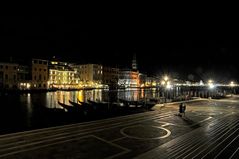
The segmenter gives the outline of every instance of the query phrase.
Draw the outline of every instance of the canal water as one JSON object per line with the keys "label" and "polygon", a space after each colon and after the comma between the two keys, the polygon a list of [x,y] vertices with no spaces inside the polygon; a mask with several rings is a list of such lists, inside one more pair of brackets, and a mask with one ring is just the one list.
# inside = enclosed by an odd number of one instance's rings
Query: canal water
{"label": "canal water", "polygon": [[85,103],[87,100],[98,101],[116,101],[119,99],[123,99],[136,101],[142,99],[151,98],[155,98],[160,99],[159,102],[165,102],[172,101],[176,99],[182,99],[189,95],[195,96],[201,96],[206,97],[207,93],[200,93],[200,91],[195,92],[186,90],[182,91],[179,87],[171,91],[167,91],[154,88],[150,89],[128,89],[116,90],[112,91],[99,89],[90,90],[70,91],[61,91],[51,92],[37,93],[15,94],[10,94],[0,95],[0,134],[10,133],[15,132],[54,126],[73,123],[92,120],[94,120],[97,118],[88,119],[90,118],[83,118],[72,116],[68,113],[57,103],[59,102],[64,103],[70,106],[69,100],[77,102],[77,99]]}

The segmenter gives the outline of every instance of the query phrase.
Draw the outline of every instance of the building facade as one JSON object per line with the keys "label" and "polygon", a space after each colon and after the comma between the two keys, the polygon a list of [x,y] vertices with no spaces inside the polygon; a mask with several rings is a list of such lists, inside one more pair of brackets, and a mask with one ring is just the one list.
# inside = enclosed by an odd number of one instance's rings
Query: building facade
{"label": "building facade", "polygon": [[102,65],[94,64],[86,64],[82,65],[79,65],[78,69],[78,73],[80,78],[80,82],[81,80],[84,86],[95,87],[101,85],[102,85],[103,75],[103,67]]}
{"label": "building facade", "polygon": [[25,65],[19,65],[17,70],[18,70],[17,76],[18,84],[18,88],[21,90],[27,90],[31,88],[31,79],[30,75],[31,75],[30,67]]}
{"label": "building facade", "polygon": [[32,59],[31,72],[31,88],[34,89],[47,89],[48,75],[48,62],[47,60],[37,59]]}
{"label": "building facade", "polygon": [[108,67],[104,66],[103,69],[103,84],[106,85],[110,86],[111,87],[117,87],[118,85],[119,73],[119,69],[117,68]]}
{"label": "building facade", "polygon": [[126,70],[122,70],[119,72],[119,76],[118,85],[122,87],[140,87],[139,73],[138,71]]}
{"label": "building facade", "polygon": [[76,88],[78,87],[78,83],[76,77],[74,69],[73,69],[65,62],[61,62],[51,61],[49,64],[49,78],[48,82],[49,88],[67,89],[71,89]]}
{"label": "building facade", "polygon": [[0,63],[0,88],[5,89],[17,89],[18,85],[17,75],[18,73],[18,64],[10,63]]}

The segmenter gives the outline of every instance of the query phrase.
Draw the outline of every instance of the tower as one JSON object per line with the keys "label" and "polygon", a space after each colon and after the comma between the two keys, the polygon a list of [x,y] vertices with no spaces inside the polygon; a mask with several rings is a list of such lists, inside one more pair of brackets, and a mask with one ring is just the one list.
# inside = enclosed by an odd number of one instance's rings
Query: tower
{"label": "tower", "polygon": [[136,57],[136,53],[134,53],[132,63],[132,70],[136,71],[137,69],[137,64]]}

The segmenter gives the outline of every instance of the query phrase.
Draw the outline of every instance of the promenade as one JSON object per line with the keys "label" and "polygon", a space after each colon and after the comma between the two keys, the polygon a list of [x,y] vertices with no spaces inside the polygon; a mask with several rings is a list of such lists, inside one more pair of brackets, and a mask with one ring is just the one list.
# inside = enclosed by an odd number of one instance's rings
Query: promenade
{"label": "promenade", "polygon": [[239,154],[239,108],[239,96],[234,96],[230,98],[218,100],[201,100],[191,101],[187,103],[186,116],[182,117],[178,116],[178,103],[164,105],[164,107],[156,106],[153,111],[101,120],[42,129],[3,135],[0,136],[0,158],[9,159],[24,159],[28,158],[37,159],[54,158],[58,159],[69,158],[91,159],[110,158],[122,159],[131,158],[140,158],[144,159],[151,158],[158,158],[162,159],[175,158],[238,158]]}

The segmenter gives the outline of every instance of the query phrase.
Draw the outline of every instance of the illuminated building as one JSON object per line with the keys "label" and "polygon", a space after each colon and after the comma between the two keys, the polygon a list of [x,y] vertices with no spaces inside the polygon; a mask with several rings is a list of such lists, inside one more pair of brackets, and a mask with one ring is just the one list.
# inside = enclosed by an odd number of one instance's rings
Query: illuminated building
{"label": "illuminated building", "polygon": [[49,64],[49,81],[48,79],[49,88],[53,88],[64,89],[77,88],[78,85],[77,84],[75,77],[75,71],[65,62],[51,61]]}
{"label": "illuminated building", "polygon": [[147,75],[140,73],[139,74],[139,83],[141,87],[145,87],[147,76]]}
{"label": "illuminated building", "polygon": [[11,89],[16,89],[17,87],[17,75],[18,71],[17,73],[18,64],[10,63],[0,63],[0,88]]}
{"label": "illuminated building", "polygon": [[103,67],[102,65],[94,64],[86,64],[82,65],[79,65],[78,69],[78,73],[80,78],[80,81],[82,81],[84,86],[89,87],[94,87],[98,86],[102,84],[103,76]]}
{"label": "illuminated building", "polygon": [[126,70],[122,70],[119,72],[119,76],[118,85],[124,87],[138,87],[140,86],[139,79],[139,73],[138,71]]}
{"label": "illuminated building", "polygon": [[31,88],[34,89],[47,89],[48,73],[48,61],[46,60],[36,59],[32,59],[32,63],[31,74],[32,81]]}
{"label": "illuminated building", "polygon": [[31,88],[30,72],[30,68],[27,66],[23,65],[19,65],[17,69],[17,74],[18,88],[21,90],[27,90]]}

